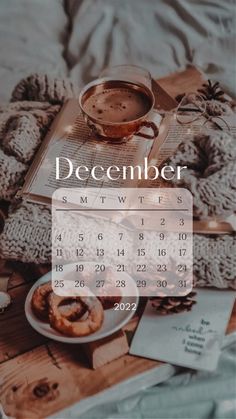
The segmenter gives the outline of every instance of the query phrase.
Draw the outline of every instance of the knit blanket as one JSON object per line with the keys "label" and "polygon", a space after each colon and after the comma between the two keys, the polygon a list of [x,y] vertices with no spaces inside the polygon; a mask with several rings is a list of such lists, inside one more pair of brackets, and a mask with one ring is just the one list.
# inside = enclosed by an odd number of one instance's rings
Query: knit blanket
{"label": "knit blanket", "polygon": [[[78,97],[78,88],[68,80],[53,79],[45,75],[33,75],[21,81],[13,91],[10,105],[0,108],[0,198],[10,203],[9,211],[0,236],[0,257],[24,262],[43,263],[50,263],[51,253],[51,217],[50,208],[40,205],[16,200],[15,195],[19,187],[23,184],[25,175],[39,146],[49,127],[65,100]],[[185,180],[185,185],[193,194],[195,214],[200,215],[212,215],[236,210],[236,186],[235,181],[229,181],[236,167],[236,159],[235,144],[233,138],[228,134],[223,137],[215,133],[201,138],[196,144],[196,137],[186,146],[182,145],[173,157],[173,163],[178,163],[195,168],[191,172],[191,181]],[[230,287],[236,289],[236,235],[228,235],[213,237],[194,234],[194,270],[195,286],[213,286],[221,288]],[[200,152],[212,157],[204,160],[205,164],[204,171],[200,171],[203,159],[199,159]],[[200,179],[207,180],[207,187],[200,188]],[[73,230],[73,224],[67,228]],[[81,216],[81,223],[85,222]]]}

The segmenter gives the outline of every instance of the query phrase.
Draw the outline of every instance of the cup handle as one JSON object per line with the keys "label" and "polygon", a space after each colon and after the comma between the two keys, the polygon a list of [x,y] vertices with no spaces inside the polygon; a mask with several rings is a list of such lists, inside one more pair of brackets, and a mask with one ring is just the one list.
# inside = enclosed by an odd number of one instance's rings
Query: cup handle
{"label": "cup handle", "polygon": [[139,131],[134,134],[136,135],[146,139],[153,139],[157,137],[159,133],[159,129],[155,123],[151,121],[143,121],[140,126],[140,128],[144,127],[151,128],[153,130],[153,134],[147,134]]}

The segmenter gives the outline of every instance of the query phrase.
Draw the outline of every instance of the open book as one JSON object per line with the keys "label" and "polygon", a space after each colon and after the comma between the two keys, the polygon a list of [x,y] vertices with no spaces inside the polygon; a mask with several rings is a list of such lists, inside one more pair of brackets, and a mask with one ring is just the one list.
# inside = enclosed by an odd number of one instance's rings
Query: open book
{"label": "open book", "polygon": [[[169,128],[169,122],[170,116],[163,119],[156,109],[152,112],[151,119],[159,126],[160,132],[158,137],[154,140],[146,140],[134,135],[133,138],[125,143],[98,141],[86,124],[81,113],[79,106],[78,101],[74,99],[70,99],[65,104],[56,118],[42,144],[26,176],[24,185],[17,195],[29,201],[46,204],[50,204],[52,195],[57,188],[88,187],[95,187],[99,188],[106,187],[120,188],[129,186],[136,187],[140,181],[136,180],[131,180],[120,178],[118,181],[106,179],[100,181],[90,176],[85,180],[79,180],[73,175],[67,178],[68,170],[68,163],[67,159],[71,161],[74,168],[85,165],[90,169],[95,166],[100,165],[104,167],[104,170],[111,165],[115,165],[119,167],[126,165],[136,166],[142,162],[146,156],[151,164],[158,164],[173,152],[179,143],[176,135],[165,142]],[[169,109],[175,105],[175,101],[166,93],[165,100],[165,109],[168,104]],[[60,158],[60,179],[56,179],[56,158]],[[167,100],[169,97],[169,105]]]}

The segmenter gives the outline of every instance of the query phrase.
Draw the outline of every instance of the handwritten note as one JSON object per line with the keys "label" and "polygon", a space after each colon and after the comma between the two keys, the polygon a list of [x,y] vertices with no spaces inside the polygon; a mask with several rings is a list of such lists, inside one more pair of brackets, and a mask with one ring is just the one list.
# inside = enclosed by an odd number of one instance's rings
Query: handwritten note
{"label": "handwritten note", "polygon": [[191,311],[182,313],[162,316],[157,314],[149,301],[146,307],[132,342],[130,352],[131,354],[167,362],[178,365],[196,369],[212,371],[216,369],[220,354],[221,342],[230,317],[236,295],[234,291],[212,290],[201,289],[197,291],[197,304],[193,306]]}

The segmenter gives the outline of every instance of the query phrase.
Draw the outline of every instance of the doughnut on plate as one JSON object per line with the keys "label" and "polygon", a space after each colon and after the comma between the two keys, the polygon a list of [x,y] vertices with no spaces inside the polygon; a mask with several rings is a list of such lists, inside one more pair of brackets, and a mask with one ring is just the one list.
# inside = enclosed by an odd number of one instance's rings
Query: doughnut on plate
{"label": "doughnut on plate", "polygon": [[[25,311],[26,317],[31,326],[39,333],[48,338],[65,343],[78,344],[87,343],[101,339],[113,334],[120,329],[131,319],[135,312],[134,310],[114,310],[114,308],[108,310],[104,310],[104,320],[100,329],[94,333],[83,337],[69,337],[62,334],[53,329],[49,324],[38,319],[32,311],[31,302],[34,291],[40,285],[51,280],[51,272],[49,272],[36,281],[30,290],[26,298],[25,305]],[[125,302],[137,307],[139,299],[135,282],[128,274],[124,273],[125,277],[129,276],[129,286],[133,288],[133,297],[122,297],[120,303]]]}

